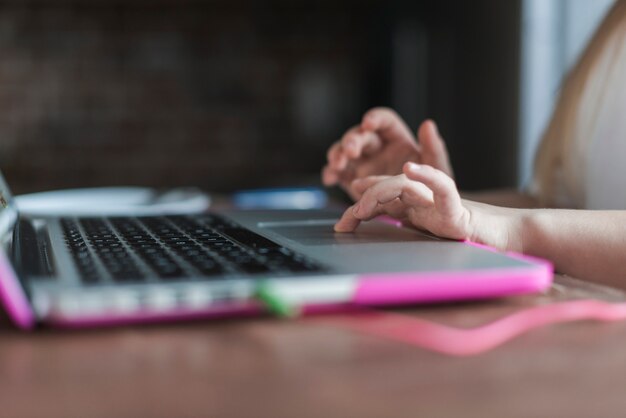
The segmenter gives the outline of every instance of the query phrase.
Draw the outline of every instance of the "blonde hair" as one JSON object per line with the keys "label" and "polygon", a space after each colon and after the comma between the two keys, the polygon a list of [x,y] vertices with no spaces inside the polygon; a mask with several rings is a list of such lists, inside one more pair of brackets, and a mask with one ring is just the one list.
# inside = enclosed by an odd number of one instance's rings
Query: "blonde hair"
{"label": "blonde hair", "polygon": [[617,0],[590,41],[577,63],[566,77],[551,120],[543,136],[535,158],[534,176],[531,191],[544,206],[561,207],[586,207],[585,179],[587,166],[586,153],[595,137],[601,122],[601,115],[610,95],[626,93],[612,91],[615,83],[620,84],[618,80],[626,78],[626,73],[622,74],[620,60],[626,60],[626,0]]}

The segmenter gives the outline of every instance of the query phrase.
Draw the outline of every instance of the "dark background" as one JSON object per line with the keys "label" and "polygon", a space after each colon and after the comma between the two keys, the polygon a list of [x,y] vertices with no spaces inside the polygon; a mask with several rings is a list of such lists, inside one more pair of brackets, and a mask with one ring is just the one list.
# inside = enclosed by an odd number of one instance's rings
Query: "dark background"
{"label": "dark background", "polygon": [[460,186],[466,189],[515,185],[518,124],[520,2],[495,0],[457,1],[248,1],[244,0],[164,1],[46,1],[0,2],[0,166],[15,194],[53,188],[133,184],[155,186],[197,185],[213,192],[260,186],[317,184],[326,149],[371,106],[384,105],[395,107],[414,129],[425,116],[436,119],[448,143]]}

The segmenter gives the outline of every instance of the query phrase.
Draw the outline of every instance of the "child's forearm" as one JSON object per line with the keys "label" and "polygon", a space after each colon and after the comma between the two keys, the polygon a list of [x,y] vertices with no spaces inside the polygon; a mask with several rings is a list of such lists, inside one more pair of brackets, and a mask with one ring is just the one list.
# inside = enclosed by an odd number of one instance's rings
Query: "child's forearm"
{"label": "child's forearm", "polygon": [[473,230],[470,240],[493,246],[502,250],[521,252],[553,261],[556,271],[579,278],[600,281],[607,283],[626,283],[626,211],[599,211],[552,209],[520,209],[504,208],[466,201],[465,206],[471,211]]}
{"label": "child's forearm", "polygon": [[508,209],[510,218],[508,249],[519,250],[527,254],[544,258],[552,261],[557,271],[580,278],[609,282],[616,282],[620,279],[626,279],[626,211],[600,211],[545,209]]}

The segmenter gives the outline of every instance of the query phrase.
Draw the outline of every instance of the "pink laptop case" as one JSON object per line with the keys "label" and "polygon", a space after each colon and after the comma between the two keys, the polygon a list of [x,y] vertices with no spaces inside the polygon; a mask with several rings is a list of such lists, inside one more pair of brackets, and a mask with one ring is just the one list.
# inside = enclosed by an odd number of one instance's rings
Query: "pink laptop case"
{"label": "pink laptop case", "polygon": [[[304,313],[314,313],[340,309],[349,310],[352,305],[367,305],[371,306],[438,302],[445,301],[481,299],[543,291],[551,286],[553,275],[552,265],[546,261],[517,254],[510,253],[506,255],[528,262],[527,267],[452,272],[432,272],[381,274],[363,274],[355,277],[352,295],[346,301],[329,304],[309,305],[304,307]],[[213,305],[204,309],[175,308],[166,311],[142,310],[126,314],[108,313],[77,318],[65,318],[61,316],[46,318],[44,322],[63,327],[87,327],[185,320],[231,316],[248,316],[261,314],[265,310],[261,303],[254,301]],[[38,322],[27,296],[4,252],[0,250],[0,297],[6,311],[17,327],[24,329],[32,329]],[[466,245],[481,246],[467,241]]]}

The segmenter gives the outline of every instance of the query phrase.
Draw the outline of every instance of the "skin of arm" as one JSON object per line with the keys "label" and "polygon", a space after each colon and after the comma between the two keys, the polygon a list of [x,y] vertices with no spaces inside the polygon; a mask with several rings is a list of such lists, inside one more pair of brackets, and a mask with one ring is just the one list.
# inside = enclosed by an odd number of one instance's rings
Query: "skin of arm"
{"label": "skin of arm", "polygon": [[384,214],[400,219],[407,224],[445,238],[461,240],[465,239],[491,246],[503,251],[514,251],[551,260],[558,272],[581,278],[603,282],[615,282],[626,277],[624,266],[626,259],[626,211],[601,211],[550,209],[525,209],[501,207],[462,199],[453,180],[444,173],[429,166],[406,163],[403,168],[403,174],[396,176],[377,176],[354,181],[353,186],[362,197],[348,209],[334,228],[338,232],[350,232],[355,230],[360,223]]}
{"label": "skin of arm", "polygon": [[554,264],[556,271],[577,277],[616,285],[620,283],[622,288],[626,273],[624,266],[626,259],[626,211],[605,211],[550,209],[535,209],[533,210],[518,210],[510,215],[519,219],[515,235],[519,235],[522,247],[521,252],[551,260]]}

